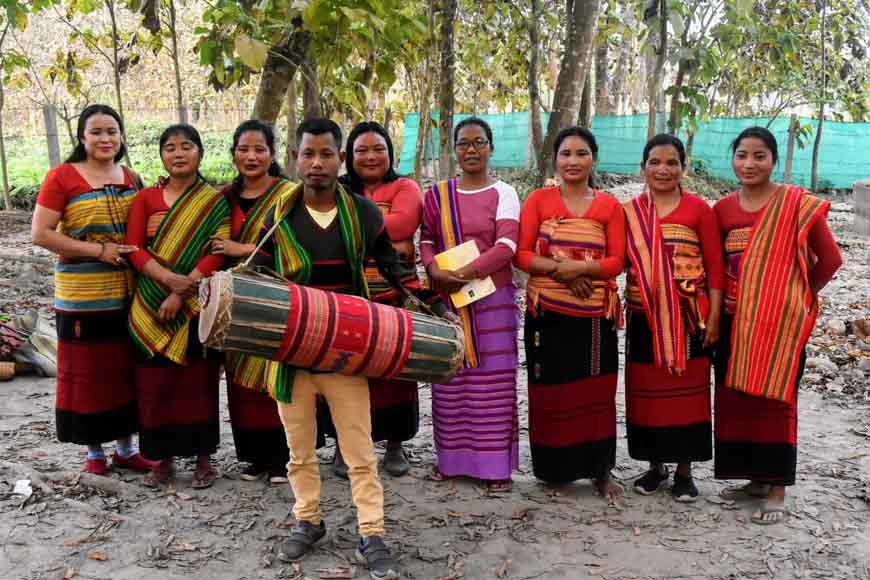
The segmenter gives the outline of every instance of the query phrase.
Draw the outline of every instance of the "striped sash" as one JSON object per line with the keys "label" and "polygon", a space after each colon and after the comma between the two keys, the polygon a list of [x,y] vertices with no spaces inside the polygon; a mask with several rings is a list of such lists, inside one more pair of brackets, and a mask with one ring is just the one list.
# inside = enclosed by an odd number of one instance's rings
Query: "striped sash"
{"label": "striped sash", "polygon": [[[615,280],[592,280],[593,294],[586,298],[579,298],[564,284],[544,275],[533,275],[529,278],[527,289],[530,305],[536,309],[540,307],[572,316],[593,317],[603,317],[614,320],[621,325],[622,318]],[[559,257],[576,260],[595,261],[603,259],[606,255],[606,229],[600,222],[585,218],[552,218],[544,221],[540,226],[536,246],[536,253],[540,256],[551,258]]]}
{"label": "striped sash", "polygon": [[813,260],[807,239],[810,230],[816,220],[825,218],[831,203],[808,194],[800,187],[784,186],[770,202],[756,223],[740,265],[739,284],[731,341],[732,351],[725,382],[726,386],[751,395],[788,402],[793,402],[801,352],[811,333],[819,311],[819,303],[809,284],[808,272]]}
{"label": "striped sash", "polygon": [[[450,179],[433,185],[425,200],[424,211],[428,217],[429,223],[435,225],[436,251],[440,253],[463,243],[462,223],[455,179]],[[465,336],[465,367],[470,368],[477,368],[479,363],[478,338],[473,314],[468,306],[456,309],[452,305],[452,301],[446,296],[444,301],[459,315]]]}
{"label": "striped sash", "polygon": [[653,335],[653,348],[656,365],[676,375],[685,371],[687,357],[686,336],[684,330],[675,275],[674,266],[666,250],[662,228],[655,206],[648,194],[644,193],[624,205],[626,215],[628,256],[646,316]]}
{"label": "striped sash", "polygon": [[[135,282],[134,272],[127,267],[118,267],[95,260],[81,260],[60,258],[55,267],[55,306],[58,311],[74,312],[122,310],[127,307]],[[124,244],[128,211],[136,194],[135,187],[107,185],[102,188],[73,197],[64,208],[59,228],[61,232],[74,239],[97,243]]]}
{"label": "striped sash", "polygon": [[[280,178],[261,196],[246,217],[237,241],[243,244],[256,244],[263,229],[266,218],[278,200],[287,195],[293,190],[294,184],[286,179]],[[234,383],[245,388],[262,392],[266,392],[265,373],[268,361],[267,359],[237,352],[226,352],[226,367]]]}
{"label": "striped sash", "polygon": [[[310,256],[305,248],[297,241],[294,233],[286,217],[300,199],[303,192],[303,184],[296,184],[276,201],[273,212],[273,223],[279,224],[274,233],[275,261],[275,271],[285,279],[304,285],[310,281],[312,264]],[[336,194],[336,204],[340,230],[353,280],[353,293],[364,298],[369,298],[369,291],[363,272],[363,265],[366,249],[365,232],[360,222],[357,208],[351,193],[347,192],[342,185],[338,183]],[[276,361],[269,361],[265,370],[267,387],[271,396],[281,403],[292,403],[292,385],[295,372],[293,367]]]}
{"label": "striped sash", "polygon": [[[203,180],[199,180],[179,197],[164,217],[147,250],[160,264],[176,273],[188,275],[207,251],[210,238],[214,236],[230,237],[230,209],[225,197]],[[196,295],[188,298],[176,317],[165,323],[158,318],[159,307],[170,293],[161,284],[147,276],[142,275],[139,279],[130,314],[129,328],[135,344],[150,357],[160,354],[178,364],[185,364],[189,333],[190,320],[199,314],[200,308]]]}

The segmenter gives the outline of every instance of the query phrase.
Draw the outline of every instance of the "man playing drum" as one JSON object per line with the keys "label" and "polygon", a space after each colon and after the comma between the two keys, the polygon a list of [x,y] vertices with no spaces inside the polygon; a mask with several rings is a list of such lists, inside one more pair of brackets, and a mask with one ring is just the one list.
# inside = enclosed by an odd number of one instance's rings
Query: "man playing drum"
{"label": "man playing drum", "polygon": [[[273,215],[266,219],[261,239],[266,236],[254,262],[274,270],[289,281],[334,292],[369,297],[364,275],[364,259],[374,257],[385,278],[395,283],[404,278],[415,278],[414,273],[401,263],[385,235],[381,212],[373,202],[345,190],[337,181],[339,168],[345,158],[340,127],[328,118],[307,119],[297,128],[295,157],[302,182],[276,203]],[[358,512],[360,539],[356,556],[375,579],[398,578],[398,567],[382,537],[384,533],[383,489],[378,476],[376,455],[371,437],[369,388],[366,377],[307,370],[280,363],[270,363],[268,378],[286,434],[290,453],[288,475],[296,500],[293,510],[297,522],[281,549],[284,558],[292,561],[303,558],[326,533],[319,511],[320,488],[319,461],[315,451],[316,430],[316,395],[326,398],[337,430],[339,446],[347,464],[353,500]]]}

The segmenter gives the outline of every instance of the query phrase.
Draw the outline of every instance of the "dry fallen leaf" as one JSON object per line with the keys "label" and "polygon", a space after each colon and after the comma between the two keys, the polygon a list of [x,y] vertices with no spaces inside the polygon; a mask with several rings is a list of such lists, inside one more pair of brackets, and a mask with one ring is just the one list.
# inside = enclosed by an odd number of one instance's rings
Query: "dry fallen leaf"
{"label": "dry fallen leaf", "polygon": [[77,571],[73,568],[67,568],[66,572],[62,578],[62,580],[71,580],[77,575]]}
{"label": "dry fallen leaf", "polygon": [[496,576],[499,578],[503,578],[507,576],[509,568],[512,563],[512,559],[507,559],[496,571]]}
{"label": "dry fallen leaf", "polygon": [[639,536],[641,533],[641,528],[637,526],[634,526],[633,528],[633,532],[635,536]]}
{"label": "dry fallen leaf", "polygon": [[356,566],[350,566],[348,567],[322,568],[316,570],[316,571],[321,579],[353,579],[356,575]]}
{"label": "dry fallen leaf", "polygon": [[104,561],[108,560],[108,556],[105,552],[101,551],[95,551],[88,554],[88,558],[92,560],[99,561]]}

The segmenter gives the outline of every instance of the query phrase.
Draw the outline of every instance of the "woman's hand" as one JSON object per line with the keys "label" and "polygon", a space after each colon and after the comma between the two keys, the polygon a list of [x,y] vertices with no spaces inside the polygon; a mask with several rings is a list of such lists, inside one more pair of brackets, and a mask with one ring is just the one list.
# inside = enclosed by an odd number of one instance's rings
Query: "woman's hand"
{"label": "woman's hand", "polygon": [[587,299],[594,293],[594,287],[591,279],[583,276],[579,276],[573,280],[568,285],[570,290],[575,296],[581,299]]}
{"label": "woman's hand", "polygon": [[111,242],[107,242],[102,244],[101,250],[98,259],[102,262],[116,267],[124,264],[124,260],[123,256],[137,251],[138,247],[131,245],[124,245]]}
{"label": "woman's hand", "polygon": [[453,272],[456,277],[465,281],[466,282],[479,278],[478,272],[475,269],[471,264],[467,264],[467,265]]}
{"label": "woman's hand", "polygon": [[718,342],[720,335],[720,324],[718,315],[709,315],[706,323],[706,327],[704,333],[703,347],[706,349],[711,347]]}
{"label": "woman's hand", "polygon": [[169,322],[175,318],[183,306],[183,302],[182,297],[175,293],[171,293],[162,303],[158,311],[158,318],[164,322]]}
{"label": "woman's hand", "polygon": [[181,297],[187,297],[192,295],[198,291],[198,282],[188,276],[177,274],[169,271],[164,277],[162,281],[165,286],[167,286],[172,293]]}
{"label": "woman's hand", "polygon": [[428,269],[428,273],[431,279],[441,288],[448,293],[452,293],[457,291],[468,282],[457,276],[455,272],[448,270],[443,270],[433,262]]}
{"label": "woman's hand", "polygon": [[228,239],[216,236],[211,239],[211,253],[215,254],[219,254],[234,258],[243,258],[248,256],[254,251],[254,247],[248,244],[244,244]]}
{"label": "woman's hand", "polygon": [[577,278],[586,274],[587,262],[565,258],[558,256],[554,256],[553,259],[557,263],[555,269],[550,276],[555,280],[564,284],[568,284]]}

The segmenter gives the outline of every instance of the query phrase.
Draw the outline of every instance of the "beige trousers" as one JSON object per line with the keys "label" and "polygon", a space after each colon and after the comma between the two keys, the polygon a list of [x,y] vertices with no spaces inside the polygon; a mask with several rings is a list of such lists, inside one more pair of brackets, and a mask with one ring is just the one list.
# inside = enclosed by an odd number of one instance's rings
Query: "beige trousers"
{"label": "beige trousers", "polygon": [[286,433],[290,457],[287,467],[289,480],[296,500],[293,510],[296,519],[318,525],[321,520],[319,507],[321,490],[318,458],[315,451],[317,429],[316,395],[323,395],[330,409],[342,455],[347,465],[353,501],[357,509],[360,536],[382,536],[384,532],[383,491],[377,472],[377,461],[371,436],[370,402],[368,381],[365,377],[343,375],[335,373],[314,373],[299,369],[295,371],[291,404],[278,403],[278,411]]}

